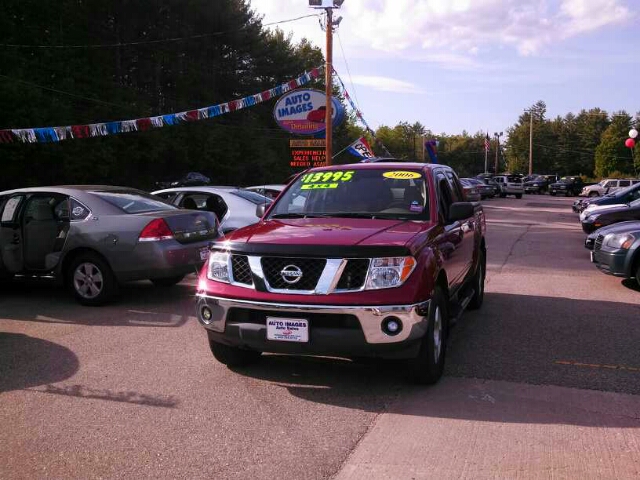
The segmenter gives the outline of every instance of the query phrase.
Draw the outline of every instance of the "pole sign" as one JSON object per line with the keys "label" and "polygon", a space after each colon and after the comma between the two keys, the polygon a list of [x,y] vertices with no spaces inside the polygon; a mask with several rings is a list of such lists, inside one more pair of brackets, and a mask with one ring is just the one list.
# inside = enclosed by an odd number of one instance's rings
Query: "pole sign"
{"label": "pole sign", "polygon": [[[297,89],[281,97],[274,107],[274,117],[279,126],[288,132],[299,135],[316,135],[325,131],[326,94],[322,92],[312,89]],[[332,98],[333,108],[332,117],[334,126],[339,125],[343,121],[345,113],[343,106],[335,97]]]}

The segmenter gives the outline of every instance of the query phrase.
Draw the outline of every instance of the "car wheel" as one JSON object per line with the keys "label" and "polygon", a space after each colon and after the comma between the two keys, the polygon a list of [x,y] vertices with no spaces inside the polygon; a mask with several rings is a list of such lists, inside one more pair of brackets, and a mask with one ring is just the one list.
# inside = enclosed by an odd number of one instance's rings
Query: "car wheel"
{"label": "car wheel", "polygon": [[436,287],[430,302],[428,318],[428,327],[426,335],[422,339],[419,352],[416,358],[408,360],[408,373],[411,381],[420,384],[434,384],[441,378],[444,367],[446,349],[447,327],[448,318],[447,314],[445,297],[440,287]]}
{"label": "car wheel", "polygon": [[111,268],[106,261],[96,254],[90,253],[84,253],[77,256],[71,263],[67,276],[67,284],[78,302],[84,305],[91,306],[105,305],[117,292],[118,286],[114,275]]}
{"label": "car wheel", "polygon": [[524,196],[521,194],[517,194],[514,196],[518,199],[520,199]]}
{"label": "car wheel", "polygon": [[639,287],[640,285],[640,257],[638,257],[637,261],[636,259],[635,277],[636,281],[638,284]]}
{"label": "car wheel", "polygon": [[500,198],[506,198],[507,194],[505,193],[500,193]]}
{"label": "car wheel", "polygon": [[477,269],[472,279],[471,284],[474,289],[474,294],[467,307],[471,310],[475,310],[480,309],[483,303],[486,274],[486,260],[485,253],[481,250],[479,254]]}
{"label": "car wheel", "polygon": [[591,197],[597,197],[599,196],[598,192],[593,191],[591,192],[590,192],[588,196]]}
{"label": "car wheel", "polygon": [[171,287],[179,283],[184,279],[184,275],[179,275],[179,276],[160,278],[151,279],[151,282],[157,287]]}
{"label": "car wheel", "polygon": [[216,342],[210,339],[209,341],[210,347],[214,357],[221,363],[229,367],[241,367],[248,366],[258,361],[261,355],[261,352],[252,350],[247,350],[229,346]]}

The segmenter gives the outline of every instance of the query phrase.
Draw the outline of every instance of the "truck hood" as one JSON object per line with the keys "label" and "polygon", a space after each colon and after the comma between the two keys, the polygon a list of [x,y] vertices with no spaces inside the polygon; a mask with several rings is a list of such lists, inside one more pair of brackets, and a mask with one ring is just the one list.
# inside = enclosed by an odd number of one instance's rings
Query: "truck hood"
{"label": "truck hood", "polygon": [[612,211],[621,210],[629,209],[629,205],[625,204],[621,204],[601,205],[600,206],[592,204],[584,211],[589,213],[588,215],[598,214]]}
{"label": "truck hood", "polygon": [[421,221],[408,221],[373,219],[319,218],[309,218],[305,219],[268,220],[234,231],[222,240],[237,243],[267,244],[278,245],[288,245],[355,246],[360,245],[369,246],[405,247],[420,232],[433,227],[433,223]]}

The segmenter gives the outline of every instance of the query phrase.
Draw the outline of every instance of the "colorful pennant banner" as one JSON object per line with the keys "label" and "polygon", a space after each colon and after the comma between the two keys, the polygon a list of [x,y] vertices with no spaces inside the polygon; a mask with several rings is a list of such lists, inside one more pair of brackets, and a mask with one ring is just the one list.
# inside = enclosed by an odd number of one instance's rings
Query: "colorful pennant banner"
{"label": "colorful pennant banner", "polygon": [[182,112],[138,119],[81,125],[19,129],[8,129],[0,130],[0,143],[40,143],[57,142],[65,140],[105,136],[137,131],[143,131],[213,118],[224,114],[251,107],[279,96],[306,84],[322,75],[324,67],[317,67],[292,80],[266,91],[237,100],[231,101],[217,105]]}

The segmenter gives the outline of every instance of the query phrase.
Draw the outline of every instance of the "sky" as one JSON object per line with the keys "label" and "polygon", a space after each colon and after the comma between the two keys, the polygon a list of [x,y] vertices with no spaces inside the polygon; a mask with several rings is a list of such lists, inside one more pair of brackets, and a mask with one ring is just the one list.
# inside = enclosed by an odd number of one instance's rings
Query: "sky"
{"label": "sky", "polygon": [[[546,101],[548,118],[597,107],[613,112],[623,110],[633,114],[640,111],[640,0],[346,0],[334,16],[343,17],[334,40],[334,66],[371,127],[393,126],[402,121],[420,122],[435,134],[447,134],[506,131],[526,109],[539,100]],[[324,12],[309,8],[307,0],[249,0],[255,12],[264,16],[263,24]],[[325,51],[325,35],[320,28],[318,18],[307,18],[279,26],[286,32],[291,32],[295,41],[305,37]]]}

